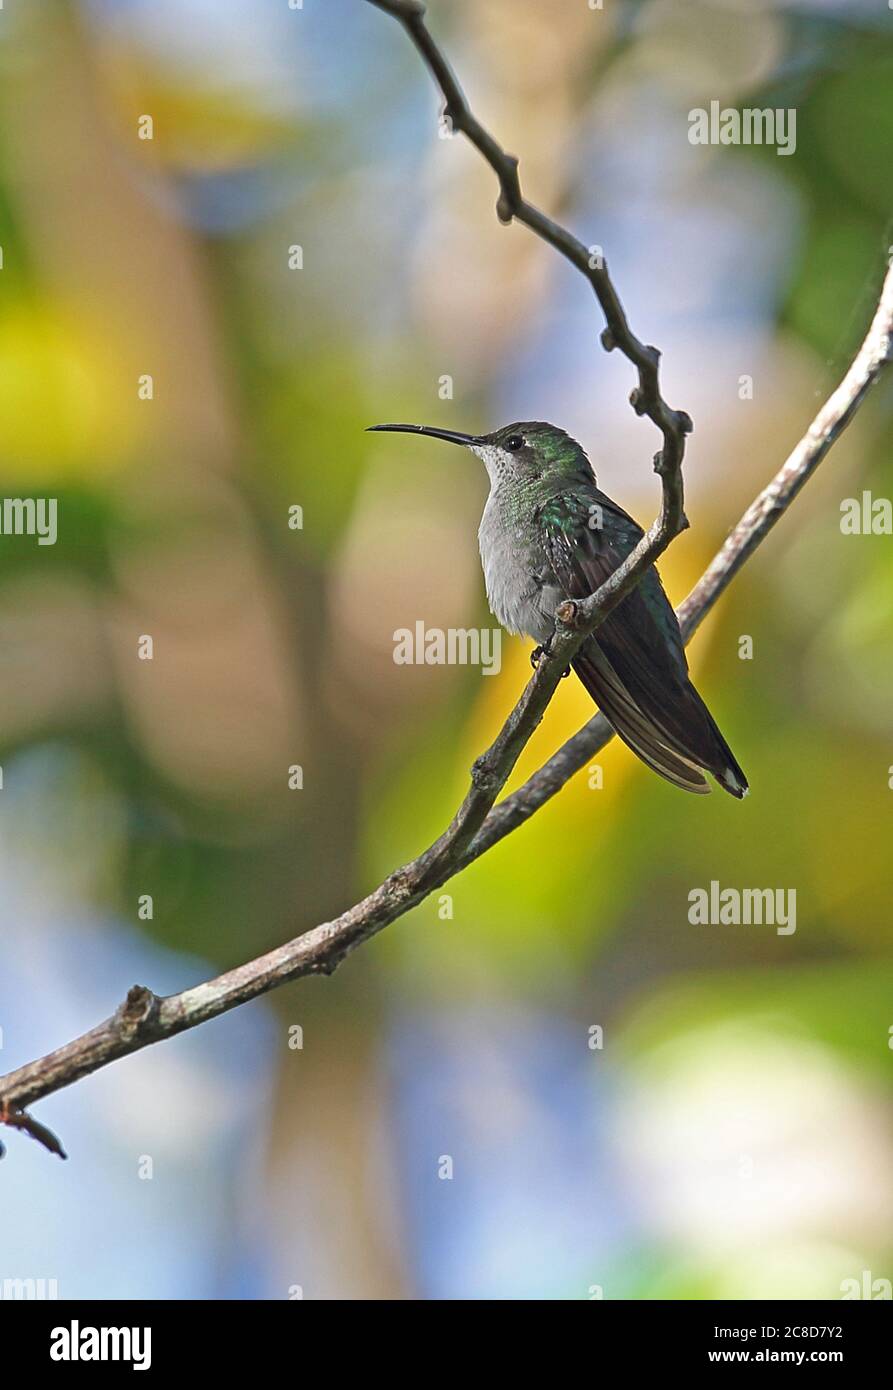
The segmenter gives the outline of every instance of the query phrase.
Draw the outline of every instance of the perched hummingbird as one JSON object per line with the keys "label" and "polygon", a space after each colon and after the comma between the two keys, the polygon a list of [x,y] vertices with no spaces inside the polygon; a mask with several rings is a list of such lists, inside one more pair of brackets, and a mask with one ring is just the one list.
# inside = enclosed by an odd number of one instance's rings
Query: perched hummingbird
{"label": "perched hummingbird", "polygon": [[[555,629],[554,610],[563,600],[582,600],[594,592],[644,536],[641,527],[597,487],[594,472],[582,447],[561,428],[542,422],[522,422],[477,436],[440,428],[402,424],[381,424],[371,429],[424,435],[465,446],[484,462],[491,486],[479,529],[480,550],[490,610],[509,632],[528,635],[539,644],[532,655],[533,664],[549,652]],[[572,661],[573,669],[617,734],[643,762],[676,786],[702,795],[711,789],[702,772],[709,772],[725,790],[740,799],[748,791],[748,782],[711,715],[690,680],[679,624],[653,566],[585,641]]]}

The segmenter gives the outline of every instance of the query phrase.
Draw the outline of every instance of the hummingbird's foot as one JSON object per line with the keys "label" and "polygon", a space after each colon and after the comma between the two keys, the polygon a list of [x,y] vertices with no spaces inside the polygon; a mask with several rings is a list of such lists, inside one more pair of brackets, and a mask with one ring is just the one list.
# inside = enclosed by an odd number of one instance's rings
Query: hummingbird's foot
{"label": "hummingbird's foot", "polygon": [[535,671],[543,658],[548,658],[551,654],[551,647],[554,636],[554,631],[544,644],[535,646],[530,655],[531,665]]}
{"label": "hummingbird's foot", "polygon": [[[543,658],[549,658],[551,655],[551,650],[552,642],[555,634],[553,633],[545,643],[541,645],[537,645],[531,652],[530,657],[532,668],[536,670]],[[571,671],[571,667],[566,667],[562,673],[562,678],[568,677]]]}

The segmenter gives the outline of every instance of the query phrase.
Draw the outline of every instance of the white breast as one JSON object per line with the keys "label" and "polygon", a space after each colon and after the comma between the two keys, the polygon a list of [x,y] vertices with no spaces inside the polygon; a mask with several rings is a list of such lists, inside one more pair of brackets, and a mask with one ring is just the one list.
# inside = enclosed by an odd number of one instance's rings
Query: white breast
{"label": "white breast", "polygon": [[479,530],[479,543],[488,601],[491,611],[509,632],[533,637],[538,642],[545,642],[553,631],[552,613],[562,596],[550,589],[544,590],[535,577],[541,557],[532,553],[530,528],[505,523],[497,494],[491,492],[484,510]]}

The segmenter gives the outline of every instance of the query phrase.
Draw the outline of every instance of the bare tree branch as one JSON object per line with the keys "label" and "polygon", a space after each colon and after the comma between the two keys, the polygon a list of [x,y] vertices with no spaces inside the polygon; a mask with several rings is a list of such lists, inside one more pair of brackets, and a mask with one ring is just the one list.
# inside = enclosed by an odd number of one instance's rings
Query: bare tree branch
{"label": "bare tree branch", "polygon": [[475,146],[496,174],[500,188],[496,209],[500,222],[519,221],[571,262],[591,284],[604,314],[607,325],[600,338],[607,352],[617,348],[637,367],[639,381],[629,400],[637,414],[649,417],[663,434],[663,467],[670,471],[681,465],[686,435],[692,428],[691,418],[684,412],[671,409],[662,397],[659,381],[659,350],[641,342],[632,331],[603,259],[521,195],[517,158],[506,152],[475,117],[447,59],[436,44],[425,24],[425,6],[417,0],[368,0],[373,5],[400,20],[432,74],[444,98],[443,114],[453,130],[462,133]]}
{"label": "bare tree branch", "polygon": [[[687,598],[676,611],[686,644],[728,585],[787,510],[863,402],[884,367],[893,360],[893,260],[888,267],[873,320],[862,345],[839,386],[825,402],[776,475],[749,506]],[[600,713],[566,743],[524,785],[494,808],[458,866],[462,869],[521,824],[550,799],[610,741],[615,731]]]}
{"label": "bare tree branch", "polygon": [[[256,959],[179,994],[163,997],[136,985],[113,1016],[65,1046],[0,1078],[0,1121],[25,1130],[62,1155],[57,1139],[24,1112],[29,1105],[122,1057],[205,1022],[284,983],[312,974],[331,973],[350,951],[402,915],[536,812],[610,739],[613,730],[599,714],[566,744],[522,787],[497,806],[493,804],[553,694],[562,671],[586,635],[599,625],[685,525],[681,471],[685,435],[692,426],[686,414],[669,409],[660,394],[657,351],[643,346],[631,332],[606,270],[591,266],[587,250],[576,239],[521,198],[516,161],[505,153],[473,116],[448,65],[423,24],[423,8],[413,0],[369,0],[402,21],[442,89],[449,117],[483,154],[500,178],[500,218],[521,220],[580,269],[593,286],[608,322],[606,347],[618,346],[639,370],[639,388],[633,395],[634,409],[655,421],[665,442],[654,464],[663,484],[660,514],[628,558],[590,598],[559,606],[552,658],[541,663],[491,747],[473,765],[470,790],[446,831],[417,858],[388,876],[372,893],[340,915]],[[891,355],[893,336],[893,267],[888,272],[873,323],[852,366],[775,478],[751,505],[679,612],[686,641],[739,569],[776,523],[854,414]]]}

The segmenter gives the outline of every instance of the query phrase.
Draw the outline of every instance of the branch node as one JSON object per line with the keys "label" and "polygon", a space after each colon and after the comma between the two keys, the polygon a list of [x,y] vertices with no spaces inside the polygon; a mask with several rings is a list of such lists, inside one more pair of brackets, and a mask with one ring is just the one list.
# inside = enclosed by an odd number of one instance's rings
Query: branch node
{"label": "branch node", "polygon": [[338,966],[341,962],[342,956],[334,956],[329,959],[324,959],[314,962],[307,967],[307,973],[314,975],[321,975],[330,976],[334,974]]}
{"label": "branch node", "polygon": [[122,1036],[128,1039],[136,1037],[156,1020],[161,1000],[147,987],[135,985],[130,988],[124,1002],[115,1013],[115,1021]]}
{"label": "branch node", "polygon": [[458,108],[447,100],[443,105],[441,114],[442,120],[448,124],[451,133],[459,132],[463,134],[463,125],[464,111],[460,108]]}
{"label": "branch node", "polygon": [[493,782],[494,775],[492,767],[487,755],[483,754],[473,762],[470,772],[470,776],[473,786],[480,791],[488,791]]}
{"label": "branch node", "polygon": [[499,173],[499,196],[497,200],[497,216],[506,228],[522,204],[522,192],[520,192],[520,180],[517,176],[517,161],[513,154],[508,154],[509,167]]}
{"label": "branch node", "polygon": [[573,629],[576,625],[578,614],[578,604],[573,600],[565,600],[555,609],[555,616],[558,622],[566,628]]}
{"label": "branch node", "polygon": [[631,391],[629,398],[629,402],[637,415],[641,416],[645,414],[647,410],[647,405],[642,391],[638,386]]}
{"label": "branch node", "polygon": [[678,466],[673,456],[673,452],[667,444],[654,455],[653,466],[653,471],[663,480],[674,475]]}
{"label": "branch node", "polygon": [[498,171],[500,191],[496,206],[497,217],[503,225],[509,224],[518,211],[522,201],[518,169],[519,161],[517,157],[506,153]]}
{"label": "branch node", "polygon": [[612,352],[617,346],[617,342],[611,327],[606,327],[602,332],[600,336],[600,342],[606,352]]}

